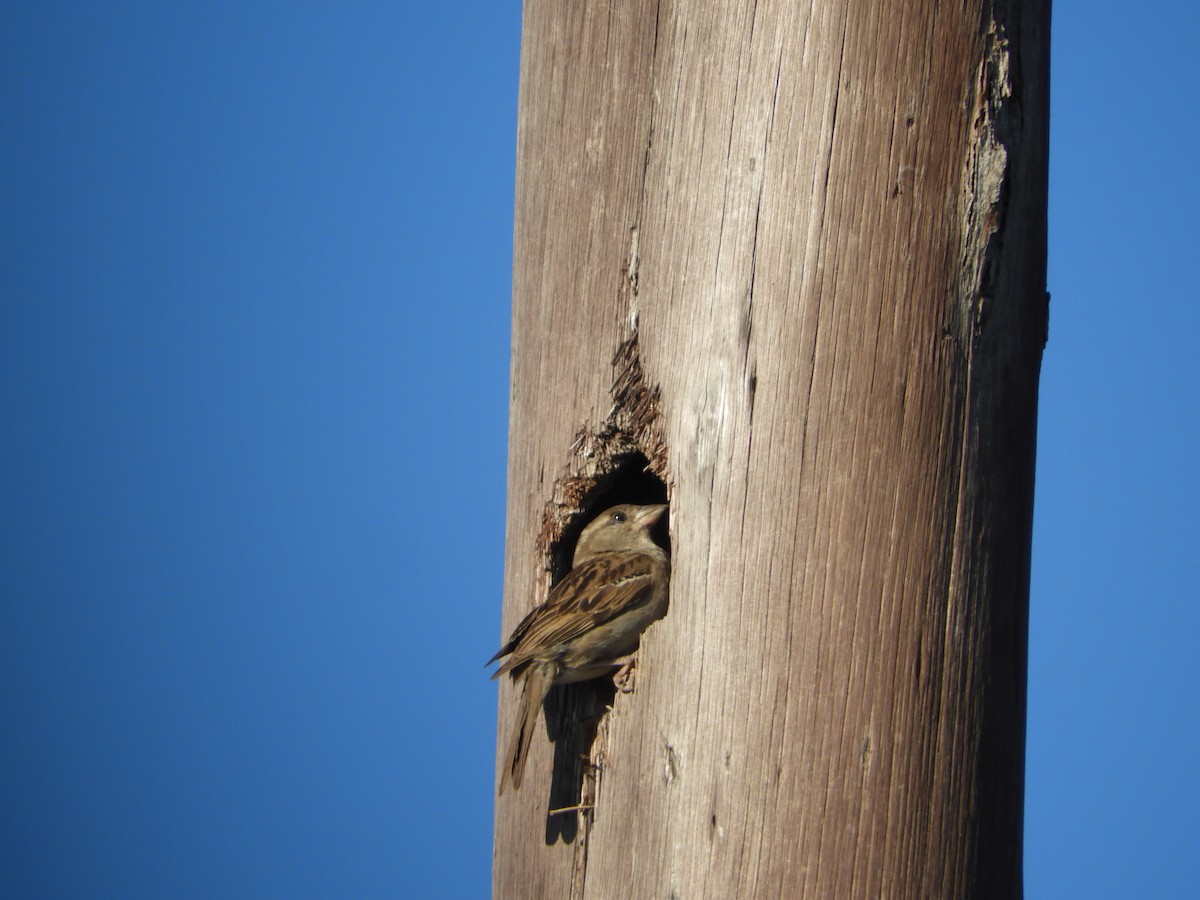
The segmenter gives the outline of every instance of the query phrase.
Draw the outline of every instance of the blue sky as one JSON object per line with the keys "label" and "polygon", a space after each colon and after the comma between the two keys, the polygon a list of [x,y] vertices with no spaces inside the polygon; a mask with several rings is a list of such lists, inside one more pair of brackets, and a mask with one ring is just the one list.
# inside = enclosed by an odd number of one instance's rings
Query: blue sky
{"label": "blue sky", "polygon": [[[489,888],[495,691],[480,664],[497,646],[503,554],[511,239],[520,5],[495,0],[456,8],[375,3],[6,3],[0,15],[0,146],[7,170],[0,188],[0,599],[0,882],[17,897],[485,896]],[[1051,186],[1050,335],[1043,372],[1031,619],[1026,872],[1028,897],[1172,897],[1200,891],[1200,753],[1196,526],[1200,305],[1194,270],[1198,72],[1190,61],[1200,10],[1182,2],[1144,8],[1061,0],[1055,4]]]}

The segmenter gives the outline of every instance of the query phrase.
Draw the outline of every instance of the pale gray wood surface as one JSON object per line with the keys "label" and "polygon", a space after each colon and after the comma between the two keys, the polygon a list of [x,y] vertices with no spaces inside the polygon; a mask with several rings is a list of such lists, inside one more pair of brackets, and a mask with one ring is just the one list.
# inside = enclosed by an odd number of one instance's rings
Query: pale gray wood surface
{"label": "pale gray wood surface", "polygon": [[[645,636],[633,694],[617,696],[590,751],[600,764],[591,813],[549,817],[554,750],[542,729],[534,741],[522,790],[497,802],[493,892],[503,898],[1019,896],[1026,636],[1037,378],[1046,327],[1045,265],[1048,9],[1032,0],[973,2],[570,2],[527,0],[523,33],[516,216],[505,633],[547,594],[551,547],[615,456],[638,447],[669,488],[673,572],[670,614]],[[517,698],[501,684],[499,747],[507,741]]]}

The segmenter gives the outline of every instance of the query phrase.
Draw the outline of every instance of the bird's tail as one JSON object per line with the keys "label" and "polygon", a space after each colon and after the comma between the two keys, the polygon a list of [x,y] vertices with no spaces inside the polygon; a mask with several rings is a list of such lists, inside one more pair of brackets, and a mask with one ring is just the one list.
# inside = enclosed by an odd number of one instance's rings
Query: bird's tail
{"label": "bird's tail", "polygon": [[503,793],[510,781],[514,790],[520,790],[528,750],[544,699],[554,680],[553,665],[534,661],[525,673],[522,700],[506,756],[498,793]]}

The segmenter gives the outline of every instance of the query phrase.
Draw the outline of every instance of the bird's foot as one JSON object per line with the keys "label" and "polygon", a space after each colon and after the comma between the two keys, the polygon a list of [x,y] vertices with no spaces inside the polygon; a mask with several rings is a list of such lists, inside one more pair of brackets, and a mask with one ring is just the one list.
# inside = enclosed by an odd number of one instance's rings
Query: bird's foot
{"label": "bird's foot", "polygon": [[636,665],[636,657],[631,655],[614,661],[619,667],[612,677],[614,685],[621,693],[632,693],[634,689],[634,669]]}

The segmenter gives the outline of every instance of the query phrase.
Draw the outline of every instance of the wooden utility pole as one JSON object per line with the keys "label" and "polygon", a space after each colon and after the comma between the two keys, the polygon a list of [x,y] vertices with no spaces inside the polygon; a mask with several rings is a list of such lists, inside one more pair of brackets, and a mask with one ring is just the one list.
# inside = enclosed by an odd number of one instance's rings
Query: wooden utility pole
{"label": "wooden utility pole", "polygon": [[[493,890],[498,898],[1014,897],[1020,895],[1027,612],[1038,370],[1048,322],[1045,283],[1049,4],[1032,0],[824,0],[525,0],[522,56],[516,217],[505,632],[546,595],[587,515],[608,502],[670,500],[671,612],[645,635],[632,695],[591,683],[552,691],[521,788],[497,800]],[[501,685],[499,746],[507,741],[517,695]]]}

